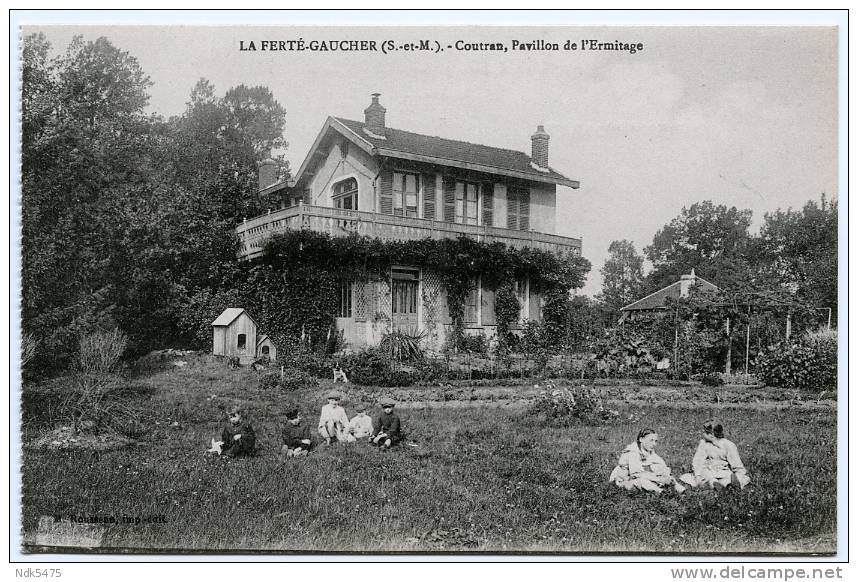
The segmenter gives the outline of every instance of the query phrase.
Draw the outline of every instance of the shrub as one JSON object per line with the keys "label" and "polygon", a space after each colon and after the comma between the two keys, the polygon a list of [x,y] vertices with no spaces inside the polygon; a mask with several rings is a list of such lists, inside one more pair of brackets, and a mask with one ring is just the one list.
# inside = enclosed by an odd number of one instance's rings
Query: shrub
{"label": "shrub", "polygon": [[346,371],[350,381],[360,385],[385,387],[406,386],[413,384],[417,378],[417,373],[407,370],[393,368],[393,363],[385,352],[377,348],[370,348],[361,352],[344,356],[340,361],[341,368]]}
{"label": "shrub", "polygon": [[99,430],[110,423],[111,409],[104,401],[106,396],[119,384],[117,370],[120,358],[127,347],[128,336],[118,329],[110,331],[97,331],[81,336],[79,340],[79,348],[73,364],[73,394],[70,403],[76,430],[85,424]]}
{"label": "shrub", "polygon": [[425,332],[417,332],[412,334],[399,330],[395,330],[384,335],[379,345],[379,347],[386,355],[390,360],[397,362],[415,362],[422,361],[424,357],[423,349],[420,344],[426,336]]}
{"label": "shrub", "polygon": [[599,425],[619,419],[619,412],[615,409],[607,407],[603,399],[597,395],[593,389],[582,386],[576,389],[572,388],[559,388],[549,381],[526,412],[526,416],[535,417],[540,422],[549,426],[562,428],[578,424],[593,425]]}
{"label": "shrub", "polygon": [[284,391],[294,391],[309,388],[316,388],[318,385],[318,380],[306,371],[296,368],[284,368],[283,373],[273,370],[262,373],[259,377],[259,383],[261,388],[266,390],[271,389],[278,389]]}
{"label": "shrub", "polygon": [[779,344],[770,346],[758,355],[755,364],[758,376],[767,385],[790,389],[805,389],[815,391],[831,390],[837,386],[837,332],[828,332],[810,332],[801,337],[798,342],[790,344]]}
{"label": "shrub", "polygon": [[485,335],[481,333],[474,335],[463,335],[460,341],[459,349],[462,351],[484,356],[488,353],[488,341]]}
{"label": "shrub", "polygon": [[597,373],[609,377],[648,377],[655,368],[656,360],[648,343],[642,336],[634,333],[625,333],[615,328],[606,330],[604,336],[591,345],[594,361],[592,365]]}

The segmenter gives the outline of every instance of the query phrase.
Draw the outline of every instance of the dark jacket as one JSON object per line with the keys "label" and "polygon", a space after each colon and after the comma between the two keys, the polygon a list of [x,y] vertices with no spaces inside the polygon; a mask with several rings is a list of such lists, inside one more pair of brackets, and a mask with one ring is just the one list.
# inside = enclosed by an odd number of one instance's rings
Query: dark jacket
{"label": "dark jacket", "polygon": [[[223,441],[222,454],[226,454],[230,456],[247,456],[255,454],[255,446],[256,442],[255,433],[252,426],[247,421],[242,421],[238,425],[226,424],[222,432],[221,439]],[[242,435],[240,439],[236,441],[233,437],[238,434]]]}
{"label": "dark jacket", "polygon": [[297,425],[294,425],[287,421],[284,425],[281,432],[283,443],[291,449],[298,448],[310,449],[310,444],[300,442],[303,440],[311,440],[309,425],[302,422]]}
{"label": "dark jacket", "polygon": [[399,441],[401,437],[400,426],[400,420],[395,412],[388,414],[382,412],[373,422],[374,435],[378,435],[380,433],[386,433],[393,442]]}

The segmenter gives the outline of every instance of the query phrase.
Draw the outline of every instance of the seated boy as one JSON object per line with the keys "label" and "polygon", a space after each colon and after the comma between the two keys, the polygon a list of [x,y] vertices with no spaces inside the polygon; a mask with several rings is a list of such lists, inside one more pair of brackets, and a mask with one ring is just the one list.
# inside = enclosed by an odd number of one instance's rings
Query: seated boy
{"label": "seated boy", "polygon": [[380,447],[389,448],[398,443],[401,437],[400,426],[400,419],[393,411],[395,403],[391,398],[382,398],[379,402],[383,411],[375,421],[372,442]]}
{"label": "seated boy", "polygon": [[338,392],[334,391],[327,395],[328,404],[322,406],[318,427],[319,434],[324,440],[325,444],[330,445],[333,439],[346,441],[347,428],[349,421],[345,411],[340,405],[341,396]]}
{"label": "seated boy", "polygon": [[297,457],[307,455],[311,447],[310,429],[308,425],[302,424],[298,409],[292,409],[286,412],[287,421],[282,430],[282,436],[283,444],[281,448],[281,453],[287,457]]}
{"label": "seated boy", "polygon": [[252,426],[242,418],[242,410],[236,407],[227,412],[229,421],[223,429],[221,436],[222,445],[221,454],[229,457],[250,456],[255,455],[255,434]]}
{"label": "seated boy", "polygon": [[366,414],[366,406],[359,403],[356,407],[356,415],[349,421],[347,438],[351,442],[363,439],[369,439],[373,433],[373,422],[371,417]]}

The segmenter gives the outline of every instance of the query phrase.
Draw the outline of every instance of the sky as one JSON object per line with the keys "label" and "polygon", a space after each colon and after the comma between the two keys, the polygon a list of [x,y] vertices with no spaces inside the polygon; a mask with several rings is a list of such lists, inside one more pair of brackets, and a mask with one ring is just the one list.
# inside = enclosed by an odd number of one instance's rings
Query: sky
{"label": "sky", "polygon": [[[612,240],[629,239],[640,252],[660,229],[689,205],[704,200],[753,210],[755,231],[767,211],[802,207],[807,200],[838,196],[837,31],[834,27],[472,27],[395,28],[255,27],[29,27],[24,32],[43,31],[57,50],[63,51],[75,33],[92,40],[101,35],[136,57],[153,82],[149,110],[167,117],[182,114],[192,87],[201,77],[213,82],[219,95],[238,84],[267,86],[287,111],[285,155],[296,172],[328,115],[361,120],[372,93],[380,93],[390,127],[530,153],[530,136],[540,123],[551,136],[549,165],[581,184],[578,190],[558,186],[557,234],[583,238],[583,255],[594,264],[582,293],[593,295],[601,290],[600,271]],[[395,45],[422,40],[438,41],[443,52],[398,52],[240,51],[241,41],[298,40],[393,40]],[[581,50],[581,39],[644,44],[639,52]],[[512,40],[557,42],[560,51],[513,51]],[[507,51],[456,51],[455,42],[505,44]],[[568,40],[577,44],[577,50],[561,50]]]}

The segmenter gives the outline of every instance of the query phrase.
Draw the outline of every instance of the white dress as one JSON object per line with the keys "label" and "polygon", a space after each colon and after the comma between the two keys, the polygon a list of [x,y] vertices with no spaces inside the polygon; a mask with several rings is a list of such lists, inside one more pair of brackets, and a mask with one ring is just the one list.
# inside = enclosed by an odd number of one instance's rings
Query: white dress
{"label": "white dress", "polygon": [[657,492],[661,492],[663,486],[674,482],[670,469],[662,458],[656,453],[642,450],[636,442],[628,445],[619,457],[618,464],[611,473],[609,481],[626,490],[643,490]]}
{"label": "white dress", "polygon": [[700,441],[692,461],[693,473],[685,474],[679,478],[684,482],[693,486],[704,486],[713,487],[717,484],[725,487],[733,483],[743,488],[749,483],[750,479],[739,455],[736,445],[728,439],[711,437]]}

